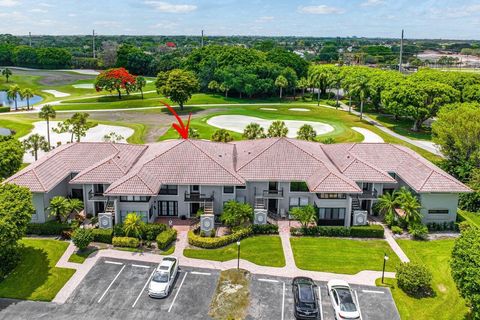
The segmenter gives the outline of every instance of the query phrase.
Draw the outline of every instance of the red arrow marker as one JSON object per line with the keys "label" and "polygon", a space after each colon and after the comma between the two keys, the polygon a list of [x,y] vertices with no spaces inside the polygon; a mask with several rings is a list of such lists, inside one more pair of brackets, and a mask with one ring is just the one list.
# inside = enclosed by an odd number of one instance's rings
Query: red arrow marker
{"label": "red arrow marker", "polygon": [[162,101],[159,101],[163,104],[164,104],[175,117],[177,119],[178,123],[173,123],[172,126],[180,135],[183,139],[188,139],[189,132],[189,128],[191,116],[191,112],[188,118],[187,125],[185,126],[182,120],[171,106],[166,103]]}

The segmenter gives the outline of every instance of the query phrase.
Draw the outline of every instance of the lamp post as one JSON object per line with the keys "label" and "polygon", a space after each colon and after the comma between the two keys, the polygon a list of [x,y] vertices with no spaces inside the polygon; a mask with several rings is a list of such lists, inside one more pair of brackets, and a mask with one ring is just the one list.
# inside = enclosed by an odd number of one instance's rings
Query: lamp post
{"label": "lamp post", "polygon": [[239,266],[240,254],[240,241],[237,241],[237,270],[239,270]]}
{"label": "lamp post", "polygon": [[385,271],[386,263],[387,262],[389,258],[387,254],[385,252],[384,254],[382,275],[382,285],[384,282],[384,275]]}

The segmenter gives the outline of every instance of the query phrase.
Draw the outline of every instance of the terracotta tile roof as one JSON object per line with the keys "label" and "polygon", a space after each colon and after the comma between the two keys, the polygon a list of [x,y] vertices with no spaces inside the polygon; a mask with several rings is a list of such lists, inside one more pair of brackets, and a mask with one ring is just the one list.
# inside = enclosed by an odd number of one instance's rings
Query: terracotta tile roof
{"label": "terracotta tile roof", "polygon": [[77,174],[70,183],[102,183],[111,184],[105,193],[112,195],[153,195],[158,193],[162,184],[243,185],[247,181],[305,181],[312,192],[323,192],[356,193],[361,191],[356,182],[379,182],[392,183],[396,181],[388,174],[394,172],[417,192],[469,192],[470,189],[408,148],[389,144],[375,143],[321,145],[317,143],[285,138],[273,138],[248,141],[240,141],[225,144],[198,140],[172,140],[154,144],[138,145],[103,143],[76,143],[60,146],[49,153],[44,157],[5,181],[29,187],[34,192],[48,192],[70,174]]}

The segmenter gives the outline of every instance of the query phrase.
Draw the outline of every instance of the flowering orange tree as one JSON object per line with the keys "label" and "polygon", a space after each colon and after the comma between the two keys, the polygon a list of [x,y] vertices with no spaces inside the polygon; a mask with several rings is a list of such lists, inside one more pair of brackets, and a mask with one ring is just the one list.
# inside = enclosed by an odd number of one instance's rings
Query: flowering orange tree
{"label": "flowering orange tree", "polygon": [[119,99],[121,99],[121,90],[125,90],[128,95],[132,91],[136,90],[136,76],[131,74],[124,68],[113,68],[105,71],[98,75],[95,81],[95,88],[97,92],[104,90],[111,92],[113,91],[117,91]]}

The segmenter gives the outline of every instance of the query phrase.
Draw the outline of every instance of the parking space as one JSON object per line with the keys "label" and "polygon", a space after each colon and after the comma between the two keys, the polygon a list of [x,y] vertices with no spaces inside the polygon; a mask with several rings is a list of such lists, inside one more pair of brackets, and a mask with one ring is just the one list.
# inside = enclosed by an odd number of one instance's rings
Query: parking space
{"label": "parking space", "polygon": [[386,319],[393,320],[400,320],[399,315],[390,291],[386,288],[352,285],[356,299],[358,300],[363,320],[382,320]]}

